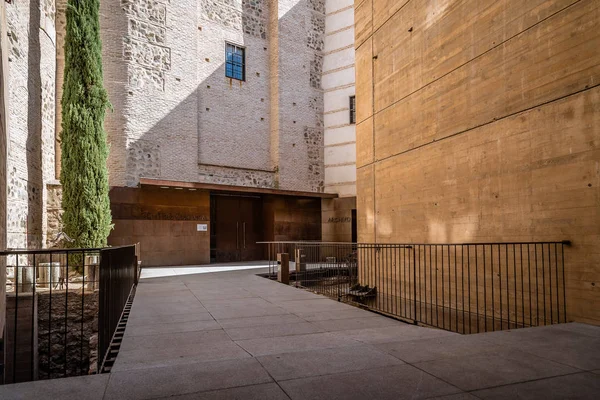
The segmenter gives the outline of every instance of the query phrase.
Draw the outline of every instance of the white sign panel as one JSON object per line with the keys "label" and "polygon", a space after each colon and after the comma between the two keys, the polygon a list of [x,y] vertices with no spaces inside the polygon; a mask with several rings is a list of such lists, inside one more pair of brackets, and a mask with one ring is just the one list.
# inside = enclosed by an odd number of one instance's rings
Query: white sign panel
{"label": "white sign panel", "polygon": [[206,224],[197,224],[197,231],[201,232],[205,232],[208,231],[208,225]]}

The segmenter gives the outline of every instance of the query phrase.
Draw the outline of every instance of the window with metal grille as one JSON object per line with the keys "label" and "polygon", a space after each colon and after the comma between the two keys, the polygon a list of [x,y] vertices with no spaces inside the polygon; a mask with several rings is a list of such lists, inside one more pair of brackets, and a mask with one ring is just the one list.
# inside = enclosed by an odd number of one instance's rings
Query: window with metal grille
{"label": "window with metal grille", "polygon": [[350,96],[349,101],[349,108],[350,120],[350,124],[355,124],[356,122],[356,103],[355,96]]}
{"label": "window with metal grille", "polygon": [[227,43],[226,44],[226,77],[242,81],[246,80],[245,79],[245,49],[239,46]]}

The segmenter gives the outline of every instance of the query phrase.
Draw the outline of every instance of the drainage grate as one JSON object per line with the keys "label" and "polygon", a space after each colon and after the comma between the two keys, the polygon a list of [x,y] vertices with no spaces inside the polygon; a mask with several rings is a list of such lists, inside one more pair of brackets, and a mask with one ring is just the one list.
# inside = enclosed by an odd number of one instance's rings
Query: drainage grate
{"label": "drainage grate", "polygon": [[134,286],[127,301],[116,329],[109,346],[107,353],[100,369],[100,373],[109,373],[111,370],[115,362],[121,346],[127,323],[130,314],[133,301],[135,294],[136,287]]}

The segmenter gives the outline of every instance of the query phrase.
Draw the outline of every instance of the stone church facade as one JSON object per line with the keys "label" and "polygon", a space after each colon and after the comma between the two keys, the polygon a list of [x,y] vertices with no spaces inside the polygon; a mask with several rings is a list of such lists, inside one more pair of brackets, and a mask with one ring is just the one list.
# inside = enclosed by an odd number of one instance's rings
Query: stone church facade
{"label": "stone church facade", "polygon": [[[352,0],[123,0],[100,3],[104,80],[113,107],[104,121],[111,148],[108,162],[115,229],[108,240],[112,245],[141,242],[143,257],[157,264],[180,265],[263,257],[258,249],[243,251],[250,241],[309,239],[350,239],[351,221],[341,217],[355,207],[355,130],[349,119],[349,96],[354,94],[353,43],[343,43],[354,36]],[[2,32],[8,46],[2,48],[7,80],[6,158],[2,158],[1,188],[6,191],[5,248],[38,248],[52,245],[60,226],[60,147],[56,141],[60,130],[64,33],[66,0],[29,0],[1,4],[7,16]],[[229,46],[243,50],[243,79],[227,77]],[[219,258],[218,233],[236,239]],[[232,221],[223,221],[233,208],[246,210]],[[328,221],[347,221],[347,226],[326,226]],[[344,65],[333,65],[341,51],[344,56]]]}

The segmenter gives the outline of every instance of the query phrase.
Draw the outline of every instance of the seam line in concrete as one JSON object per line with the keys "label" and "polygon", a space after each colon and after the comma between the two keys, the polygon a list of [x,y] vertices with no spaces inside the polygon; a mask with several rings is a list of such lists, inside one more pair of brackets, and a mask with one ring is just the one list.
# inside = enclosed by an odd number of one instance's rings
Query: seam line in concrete
{"label": "seam line in concrete", "polygon": [[567,94],[554,99],[543,102],[522,110],[517,111],[481,124],[472,127],[449,135],[415,147],[368,163],[358,168],[358,169],[377,164],[377,163],[417,150],[429,145],[443,141],[477,129],[515,116],[555,102],[557,102],[590,90],[600,87],[600,83],[592,86],[588,86],[585,88],[572,93]]}
{"label": "seam line in concrete", "polygon": [[565,10],[574,6],[583,0],[577,0],[577,1],[548,16],[532,25],[526,29],[517,33],[480,54],[444,74],[412,92],[397,100],[376,112],[374,102],[373,105],[374,111],[373,116],[382,112],[390,108],[396,104],[421,91],[442,79],[456,71],[464,67],[474,61],[484,56],[490,52],[498,48],[508,42],[532,29],[557,15]]}

